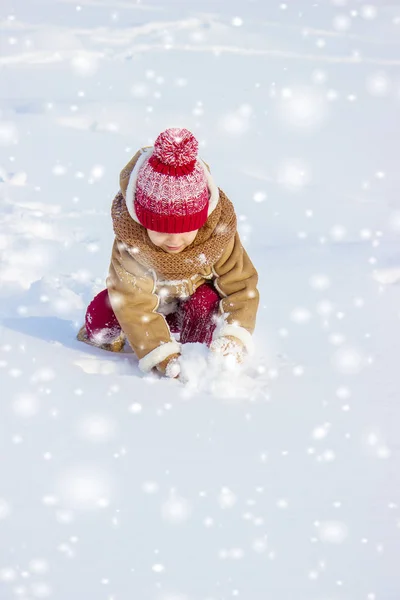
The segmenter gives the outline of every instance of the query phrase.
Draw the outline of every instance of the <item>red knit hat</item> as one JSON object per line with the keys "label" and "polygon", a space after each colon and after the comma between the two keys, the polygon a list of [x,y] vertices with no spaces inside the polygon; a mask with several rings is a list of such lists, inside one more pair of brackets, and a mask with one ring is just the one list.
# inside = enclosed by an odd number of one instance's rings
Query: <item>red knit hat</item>
{"label": "red knit hat", "polygon": [[186,129],[170,128],[160,134],[155,141],[154,149],[147,151],[145,159],[139,167],[134,181],[130,181],[136,188],[131,190],[135,213],[138,222],[148,229],[164,233],[182,233],[200,229],[208,219],[210,194],[209,184],[210,180],[205,164],[199,161],[197,156],[198,148],[198,143],[193,134]]}

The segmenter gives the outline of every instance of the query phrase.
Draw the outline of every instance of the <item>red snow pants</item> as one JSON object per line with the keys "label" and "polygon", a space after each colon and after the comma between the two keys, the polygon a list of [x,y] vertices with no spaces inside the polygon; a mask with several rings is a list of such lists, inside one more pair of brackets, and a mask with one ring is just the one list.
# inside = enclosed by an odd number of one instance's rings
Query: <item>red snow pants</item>
{"label": "red snow pants", "polygon": [[[165,317],[172,333],[180,333],[180,343],[186,343],[200,342],[209,346],[212,340],[212,336],[216,326],[215,318],[217,314],[220,298],[213,285],[208,283],[200,286],[193,295],[186,299],[178,301],[178,307],[176,311]],[[87,335],[90,339],[101,331],[108,330],[116,337],[121,333],[121,328],[110,304],[107,288],[96,295],[89,305],[86,312],[85,323]]]}

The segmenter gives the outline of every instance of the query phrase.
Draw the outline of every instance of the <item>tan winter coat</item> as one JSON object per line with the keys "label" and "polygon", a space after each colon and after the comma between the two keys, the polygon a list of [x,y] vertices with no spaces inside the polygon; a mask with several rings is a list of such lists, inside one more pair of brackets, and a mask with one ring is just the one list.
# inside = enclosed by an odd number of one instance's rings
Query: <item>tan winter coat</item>
{"label": "tan winter coat", "polygon": [[139,366],[144,371],[149,371],[173,353],[180,353],[180,346],[171,335],[165,316],[174,310],[177,300],[186,298],[193,294],[198,287],[207,281],[212,281],[221,298],[220,307],[221,319],[213,338],[228,335],[236,337],[251,351],[252,339],[259,299],[257,288],[257,273],[241,243],[236,228],[236,216],[232,204],[222,191],[217,188],[209,175],[208,180],[211,195],[209,216],[207,222],[199,231],[193,243],[180,254],[167,254],[151,242],[144,227],[135,221],[133,209],[135,175],[148,149],[143,147],[121,172],[120,181],[121,190],[113,200],[112,215],[115,235],[107,284],[111,305],[124,333],[139,359]]}

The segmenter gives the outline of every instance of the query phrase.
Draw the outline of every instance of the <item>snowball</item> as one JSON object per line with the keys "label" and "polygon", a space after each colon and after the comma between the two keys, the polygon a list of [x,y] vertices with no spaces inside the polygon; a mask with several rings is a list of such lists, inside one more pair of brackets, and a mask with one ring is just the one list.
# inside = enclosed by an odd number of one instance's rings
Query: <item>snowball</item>
{"label": "snowball", "polygon": [[84,510],[88,510],[97,508],[102,500],[111,496],[113,491],[110,478],[107,472],[100,469],[96,466],[82,466],[80,465],[66,470],[60,477],[58,481],[58,488],[59,494],[65,505],[71,508]]}
{"label": "snowball", "polygon": [[103,415],[88,415],[82,419],[78,425],[78,432],[81,437],[89,441],[97,443],[106,442],[113,438],[115,434],[116,425],[113,419],[111,419],[107,416]]}
{"label": "snowball", "polygon": [[327,521],[319,524],[318,529],[318,533],[321,541],[324,542],[334,544],[342,544],[347,537],[348,533],[347,526],[342,522],[336,521]]}
{"label": "snowball", "polygon": [[236,503],[237,499],[235,495],[229,488],[225,487],[223,487],[220,492],[219,496],[218,497],[218,502],[221,508],[224,509],[229,509],[233,507]]}
{"label": "snowball", "polygon": [[182,523],[189,519],[192,511],[189,502],[184,498],[180,496],[173,492],[170,497],[162,506],[162,517],[167,521],[173,524],[177,524]]}

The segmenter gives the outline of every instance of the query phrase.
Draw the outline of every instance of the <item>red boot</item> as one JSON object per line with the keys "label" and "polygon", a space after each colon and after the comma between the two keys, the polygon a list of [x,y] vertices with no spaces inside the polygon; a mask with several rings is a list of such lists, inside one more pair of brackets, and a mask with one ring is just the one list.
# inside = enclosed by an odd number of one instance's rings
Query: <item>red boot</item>
{"label": "red boot", "polygon": [[125,336],[114,313],[109,301],[108,290],[104,289],[92,300],[87,309],[85,319],[85,324],[78,333],[78,339],[106,350],[117,352],[121,351],[125,342]]}

